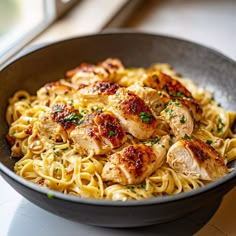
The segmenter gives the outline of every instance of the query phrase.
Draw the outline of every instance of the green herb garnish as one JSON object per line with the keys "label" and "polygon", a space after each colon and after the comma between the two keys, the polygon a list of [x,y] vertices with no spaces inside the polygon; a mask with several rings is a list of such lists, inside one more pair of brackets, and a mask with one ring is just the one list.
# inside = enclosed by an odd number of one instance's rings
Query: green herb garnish
{"label": "green herb garnish", "polygon": [[186,97],[185,94],[181,93],[183,92],[178,91],[176,94],[171,91],[167,91],[169,92],[167,93],[173,97],[180,98]]}
{"label": "green herb garnish", "polygon": [[160,141],[160,138],[154,137],[156,138],[152,139],[151,144],[152,145],[153,145]]}
{"label": "green herb garnish", "polygon": [[63,121],[66,122],[66,121],[69,122],[74,123],[72,124],[78,125],[82,123],[83,115],[79,114],[77,115],[74,113],[72,113],[63,118]]}
{"label": "green herb garnish", "polygon": [[54,152],[54,153],[58,158],[60,156],[59,152]]}
{"label": "green herb garnish", "polygon": [[155,108],[158,108],[162,106],[162,104],[157,104],[156,103]]}
{"label": "green herb garnish", "polygon": [[109,136],[115,136],[116,133],[112,130],[109,131]]}
{"label": "green herb garnish", "polygon": [[206,144],[211,145],[213,141],[212,140],[208,140],[207,139]]}
{"label": "green herb garnish", "polygon": [[217,132],[220,133],[222,132],[224,127],[225,127],[225,125],[222,120],[220,116],[218,119]]}
{"label": "green herb garnish", "polygon": [[136,193],[134,189],[136,188],[133,186],[127,186],[127,187],[131,192]]}
{"label": "green herb garnish", "polygon": [[160,82],[159,77],[155,74],[153,74],[152,77],[153,78],[158,82]]}
{"label": "green herb garnish", "polygon": [[173,116],[173,110],[171,108],[170,110],[166,108],[164,111],[171,117]]}
{"label": "green herb garnish", "polygon": [[150,113],[142,112],[140,112],[139,116],[143,122],[148,123],[149,125],[152,115]]}
{"label": "green herb garnish", "polygon": [[187,140],[190,140],[191,139],[186,133],[183,138]]}
{"label": "green herb garnish", "polygon": [[47,196],[50,200],[51,199],[54,197],[53,193],[49,192],[48,191]]}
{"label": "green herb garnish", "polygon": [[185,116],[183,115],[180,120],[180,121],[183,125],[185,122]]}

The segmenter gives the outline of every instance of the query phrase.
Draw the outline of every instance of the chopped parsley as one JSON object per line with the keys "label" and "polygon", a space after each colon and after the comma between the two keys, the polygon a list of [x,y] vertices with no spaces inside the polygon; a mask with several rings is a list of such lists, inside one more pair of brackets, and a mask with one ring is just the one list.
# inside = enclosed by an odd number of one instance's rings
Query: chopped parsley
{"label": "chopped parsley", "polygon": [[186,133],[183,138],[187,140],[190,140],[191,139]]}
{"label": "chopped parsley", "polygon": [[185,122],[185,116],[183,115],[180,120],[180,121],[183,125]]}
{"label": "chopped parsley", "polygon": [[133,186],[127,186],[127,190],[128,188],[131,192],[136,193],[134,189],[136,188]]}
{"label": "chopped parsley", "polygon": [[59,167],[58,169],[57,167],[55,171],[56,173],[57,175],[60,171]]}
{"label": "chopped parsley", "polygon": [[151,140],[151,145],[153,145],[160,141],[160,138],[156,137],[155,138]]}
{"label": "chopped parsley", "polygon": [[67,102],[69,106],[70,105],[73,105],[74,104],[74,100],[72,99]]}
{"label": "chopped parsley", "polygon": [[181,93],[183,92],[178,91],[177,93],[173,93],[172,91],[168,91],[168,94],[172,96],[172,97],[181,98],[186,97],[185,94]]}
{"label": "chopped parsley", "polygon": [[116,134],[113,130],[109,130],[109,134],[110,138],[111,136],[115,136]]}
{"label": "chopped parsley", "polygon": [[173,146],[173,141],[171,139],[169,142],[170,147],[172,144]]}
{"label": "chopped parsley", "polygon": [[143,87],[147,87],[149,86],[145,83],[143,83]]}
{"label": "chopped parsley", "polygon": [[93,107],[92,110],[93,111],[101,112],[103,109],[102,107]]}
{"label": "chopped parsley", "polygon": [[47,196],[50,200],[51,199],[54,197],[53,193],[49,192],[48,191]]}
{"label": "chopped parsley", "polygon": [[55,110],[54,108],[52,112],[52,113],[56,113],[64,111],[62,110],[64,109],[60,106],[56,106]]}
{"label": "chopped parsley", "polygon": [[221,117],[219,117],[217,121],[218,121],[217,128],[217,132],[219,133],[223,132],[223,130],[225,126],[225,124],[223,122]]}
{"label": "chopped parsley", "polygon": [[155,108],[158,108],[162,106],[162,104],[157,104],[156,103]]}
{"label": "chopped parsley", "polygon": [[208,140],[207,139],[206,144],[211,145],[213,141],[212,140]]}
{"label": "chopped parsley", "polygon": [[153,74],[152,77],[153,78],[158,82],[160,82],[159,77],[155,74]]}
{"label": "chopped parsley", "polygon": [[63,148],[60,149],[64,151],[70,149],[67,147]]}
{"label": "chopped parsley", "polygon": [[56,152],[55,150],[54,154],[58,157],[60,156],[59,152]]}
{"label": "chopped parsley", "polygon": [[144,112],[140,112],[139,115],[139,116],[143,122],[144,122],[149,124],[151,120],[152,115],[149,113]]}
{"label": "chopped parsley", "polygon": [[83,115],[79,114],[77,115],[74,113],[72,113],[63,118],[63,121],[66,122],[70,122],[76,125],[78,125],[82,123]]}
{"label": "chopped parsley", "polygon": [[76,119],[76,114],[74,113],[72,113],[68,115],[63,119],[66,121],[74,121],[72,120]]}
{"label": "chopped parsley", "polygon": [[162,91],[157,91],[158,95],[162,96],[160,95],[162,95]]}
{"label": "chopped parsley", "polygon": [[171,117],[173,116],[173,110],[171,108],[170,110],[166,108],[164,111]]}
{"label": "chopped parsley", "polygon": [[179,107],[182,107],[184,105],[177,100],[173,100],[169,101],[168,103],[166,103],[164,107],[166,108],[168,105],[174,104]]}
{"label": "chopped parsley", "polygon": [[145,184],[141,184],[139,187],[139,188],[144,189],[146,189],[146,185]]}

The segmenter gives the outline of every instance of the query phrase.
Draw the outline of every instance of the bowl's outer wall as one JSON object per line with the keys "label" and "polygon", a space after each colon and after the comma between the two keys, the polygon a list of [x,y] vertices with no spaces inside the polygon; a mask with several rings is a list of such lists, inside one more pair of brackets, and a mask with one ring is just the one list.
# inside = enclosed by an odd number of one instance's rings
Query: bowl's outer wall
{"label": "bowl's outer wall", "polygon": [[[10,154],[9,148],[6,143],[5,136],[9,130],[5,118],[5,113],[9,97],[11,97],[16,90],[23,89],[35,93],[38,88],[48,82],[57,80],[64,77],[66,71],[75,67],[83,62],[96,63],[108,57],[115,57],[120,58],[126,67],[138,66],[147,67],[156,62],[169,63],[181,74],[192,79],[200,85],[214,91],[215,98],[227,109],[236,110],[236,97],[234,93],[236,82],[236,66],[234,62],[211,50],[188,42],[166,37],[135,33],[117,34],[104,34],[79,38],[57,43],[35,51],[19,59],[4,69],[0,73],[0,82],[1,80],[0,93],[1,96],[0,103],[1,114],[0,119],[0,147],[1,153],[0,162],[12,170],[14,161],[9,158]],[[71,219],[93,224],[107,226],[138,226],[171,220],[192,211],[205,204],[207,206],[213,199],[222,197],[233,185],[228,183],[223,186],[201,196],[198,195],[190,199],[186,199],[168,204],[135,207],[131,208],[127,207],[106,207],[74,203],[58,199],[49,199],[45,196],[24,186],[4,173],[3,176],[14,188],[30,200],[43,208],[55,213]]]}
{"label": "bowl's outer wall", "polygon": [[[219,202],[224,194],[228,192],[234,185],[232,181],[226,184],[219,189],[215,188],[205,193],[178,201],[169,202],[162,204],[156,204],[129,206],[115,206],[93,205],[84,203],[80,203],[62,200],[63,199],[53,198],[49,199],[46,194],[43,194],[32,190],[23,185],[21,185],[16,181],[5,174],[3,174],[4,179],[16,190],[25,197],[36,205],[45,209],[50,212],[68,219],[82,223],[108,227],[137,227],[163,223],[178,219],[191,213],[206,208],[210,208],[214,203]],[[201,222],[200,218],[195,220]]]}

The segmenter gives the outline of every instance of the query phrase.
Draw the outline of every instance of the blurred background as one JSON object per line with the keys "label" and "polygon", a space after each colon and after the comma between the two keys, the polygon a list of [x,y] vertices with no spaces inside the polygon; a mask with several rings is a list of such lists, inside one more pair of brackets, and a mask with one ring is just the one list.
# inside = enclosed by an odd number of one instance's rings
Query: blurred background
{"label": "blurred background", "polygon": [[233,42],[236,42],[236,0],[111,0],[23,0],[0,0],[0,57],[2,62],[18,51],[24,46],[29,44],[46,43],[54,41],[110,29],[127,28],[180,37],[204,44],[211,47],[215,48],[236,60],[236,50]]}
{"label": "blurred background", "polygon": [[[11,58],[23,50],[27,51],[31,47],[69,38],[108,30],[136,30],[172,36],[193,41],[215,49],[236,61],[236,0],[231,0],[0,0],[0,68]],[[37,208],[23,198],[5,183],[0,176],[0,187],[1,191],[0,198],[0,236],[6,236],[21,235],[25,229],[19,226],[29,224],[36,217],[32,230],[28,226],[26,235],[50,235],[63,235],[70,228],[70,235],[119,235],[125,232],[102,229],[95,229],[89,226],[79,225],[62,219]],[[201,236],[236,235],[235,226],[236,212],[235,205],[236,189],[233,189],[226,197],[215,215],[196,235]],[[157,230],[162,235],[167,235],[168,227],[161,227],[137,231],[129,231],[129,235],[156,235]],[[194,227],[183,221],[179,227]]]}

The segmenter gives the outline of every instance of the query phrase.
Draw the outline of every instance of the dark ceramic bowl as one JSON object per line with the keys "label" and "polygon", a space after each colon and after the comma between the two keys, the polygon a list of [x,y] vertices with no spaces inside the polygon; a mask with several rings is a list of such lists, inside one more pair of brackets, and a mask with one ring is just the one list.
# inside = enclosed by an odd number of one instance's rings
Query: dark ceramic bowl
{"label": "dark ceramic bowl", "polygon": [[[122,33],[106,33],[76,38],[52,44],[33,51],[9,64],[0,73],[0,92],[1,96],[0,103],[1,114],[0,119],[0,148],[1,152],[0,163],[0,172],[4,179],[15,189],[26,198],[38,206],[58,215],[76,221],[100,226],[113,227],[131,227],[155,224],[171,221],[210,206],[213,202],[219,202],[226,193],[236,185],[236,171],[232,172],[223,178],[197,190],[172,196],[158,197],[139,201],[115,202],[106,200],[84,199],[49,190],[33,184],[16,175],[13,171],[14,161],[10,158],[10,149],[6,142],[5,136],[9,130],[5,118],[5,113],[9,97],[17,90],[22,89],[28,90],[33,93],[41,86],[50,81],[56,80],[64,76],[65,72],[83,62],[96,63],[108,57],[116,57],[121,59],[127,67],[138,66],[146,67],[155,62],[162,62],[171,64],[178,72],[192,79],[200,85],[214,91],[215,99],[221,103],[226,109],[236,110],[236,97],[234,91],[236,87],[236,63],[228,58],[212,50],[197,44],[174,38],[150,34],[126,32]],[[236,163],[231,163],[233,167]],[[53,198],[47,197],[53,195]]]}

